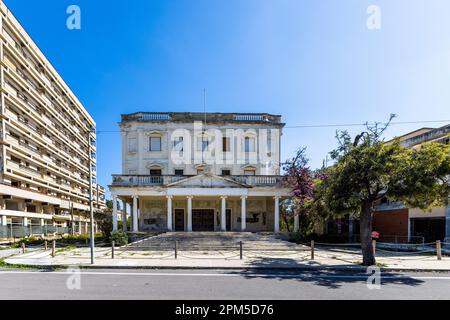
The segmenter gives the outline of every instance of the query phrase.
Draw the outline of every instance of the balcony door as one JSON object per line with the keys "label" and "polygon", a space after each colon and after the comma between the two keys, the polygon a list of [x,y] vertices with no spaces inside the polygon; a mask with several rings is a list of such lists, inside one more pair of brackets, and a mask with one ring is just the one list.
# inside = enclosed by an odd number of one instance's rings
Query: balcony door
{"label": "balcony door", "polygon": [[162,170],[160,169],[151,169],[150,172],[150,176],[161,176],[162,174]]}

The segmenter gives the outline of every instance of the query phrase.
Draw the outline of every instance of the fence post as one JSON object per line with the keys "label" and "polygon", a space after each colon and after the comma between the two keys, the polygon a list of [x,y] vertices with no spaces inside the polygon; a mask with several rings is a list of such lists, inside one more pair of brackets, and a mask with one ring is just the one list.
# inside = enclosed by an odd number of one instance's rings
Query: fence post
{"label": "fence post", "polygon": [[376,240],[372,240],[373,254],[375,258],[376,255],[376,245],[377,241]]}
{"label": "fence post", "polygon": [[436,244],[437,258],[438,260],[442,260],[441,242],[442,241],[438,240],[437,239]]}
{"label": "fence post", "polygon": [[26,247],[24,241],[22,244],[22,253],[24,254],[26,250]]}
{"label": "fence post", "polygon": [[48,249],[48,243],[46,239],[44,243],[45,251],[49,250]]}
{"label": "fence post", "polygon": [[111,251],[112,249],[111,254],[111,258],[114,259],[115,257],[115,241],[112,241],[112,244]]}
{"label": "fence post", "polygon": [[315,246],[314,240],[311,240],[311,260],[314,260],[314,251],[315,249],[314,244]]}
{"label": "fence post", "polygon": [[244,259],[243,258],[243,243],[244,242],[240,241],[240,260]]}
{"label": "fence post", "polygon": [[52,242],[52,251],[51,256],[54,257],[55,257],[55,253],[56,249],[55,251],[56,246],[56,242],[54,239]]}
{"label": "fence post", "polygon": [[174,251],[175,259],[177,259],[178,255],[178,241],[175,241]]}

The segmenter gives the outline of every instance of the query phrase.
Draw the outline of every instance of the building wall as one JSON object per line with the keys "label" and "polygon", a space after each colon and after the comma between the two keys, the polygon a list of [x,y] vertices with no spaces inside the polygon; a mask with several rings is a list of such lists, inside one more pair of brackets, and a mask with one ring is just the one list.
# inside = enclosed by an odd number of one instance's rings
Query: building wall
{"label": "building wall", "polygon": [[[183,169],[185,175],[195,175],[197,171],[196,166],[202,163],[201,155],[196,158],[194,152],[197,148],[196,139],[200,139],[194,132],[194,127],[192,123],[170,123],[136,122],[122,126],[122,143],[123,175],[148,175],[152,167],[161,166],[163,175],[173,175],[176,169]],[[224,123],[204,126],[205,129],[218,129],[225,137],[227,129],[243,130],[244,134],[241,138],[234,137],[231,144],[231,151],[225,155],[229,161],[218,165],[216,160],[208,166],[212,174],[220,175],[222,169],[231,170],[231,175],[244,175],[244,166],[248,164],[255,167],[257,175],[279,175],[280,155],[280,148],[279,141],[281,131],[278,131],[276,126],[261,124],[230,124]],[[188,129],[192,138],[189,142],[192,151],[189,164],[177,164],[171,157],[173,142],[172,138],[176,136],[175,132],[180,129]],[[256,151],[251,162],[244,160],[239,163],[231,159],[238,159],[238,150],[243,150],[244,146],[243,136],[253,136],[256,140],[256,150],[270,146],[270,156],[263,158]],[[149,151],[149,139],[152,134],[161,134],[162,151]],[[268,132],[269,137],[262,135],[260,129]],[[221,152],[222,145],[220,141],[217,145]],[[187,138],[183,142],[188,143]],[[269,154],[268,150],[263,154]]]}
{"label": "building wall", "polygon": [[[3,40],[0,44],[0,72],[1,82],[0,105],[1,120],[0,133],[0,196],[10,202],[16,202],[18,211],[29,212],[22,202],[28,200],[37,213],[45,213],[57,216],[67,214],[74,208],[81,213],[89,211],[89,160],[93,162],[94,197],[96,210],[105,208],[104,189],[96,186],[96,159],[95,132],[91,135],[93,143],[88,142],[87,131],[95,127],[95,122],[67,85],[5,5],[1,1],[0,32]],[[6,214],[0,207],[0,216]]]}
{"label": "building wall", "polygon": [[[403,238],[407,238],[408,234],[409,222],[408,209],[399,209],[397,210],[391,210],[387,211],[375,212],[373,218],[373,230],[379,232],[381,237],[394,236],[399,236]],[[390,239],[386,239],[386,241],[393,241]]]}

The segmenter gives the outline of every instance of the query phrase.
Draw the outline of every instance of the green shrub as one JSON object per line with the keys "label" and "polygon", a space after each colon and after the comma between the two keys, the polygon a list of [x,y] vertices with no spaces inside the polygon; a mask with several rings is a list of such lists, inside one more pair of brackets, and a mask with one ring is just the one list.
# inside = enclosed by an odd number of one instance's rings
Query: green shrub
{"label": "green shrub", "polygon": [[126,233],[120,232],[112,232],[111,235],[110,239],[115,242],[115,245],[120,246],[122,246],[128,244],[128,237]]}
{"label": "green shrub", "polygon": [[11,248],[19,248],[23,245],[22,244],[35,246],[43,244],[44,240],[33,237],[29,237],[27,238],[23,238],[17,241],[13,244],[12,243]]}

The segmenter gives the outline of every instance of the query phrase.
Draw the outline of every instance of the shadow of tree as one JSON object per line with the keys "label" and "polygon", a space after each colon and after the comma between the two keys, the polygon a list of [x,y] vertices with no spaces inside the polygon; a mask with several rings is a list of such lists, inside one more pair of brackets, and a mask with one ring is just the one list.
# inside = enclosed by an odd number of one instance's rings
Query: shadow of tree
{"label": "shadow of tree", "polygon": [[[301,282],[310,282],[316,285],[326,287],[330,289],[339,289],[343,284],[354,283],[360,283],[365,284],[368,278],[373,273],[366,273],[364,267],[356,265],[352,266],[346,265],[338,265],[328,268],[319,268],[320,264],[314,261],[300,261],[289,258],[258,258],[251,262],[251,267],[257,267],[258,269],[247,270],[239,273],[244,277],[249,279],[260,278],[275,279],[280,281],[291,280],[295,280]],[[413,278],[409,275],[392,272],[381,272],[381,285],[385,285],[392,284],[410,286],[417,286],[425,282],[419,279]],[[317,267],[317,271],[311,268]],[[299,268],[293,271],[292,268]]]}

